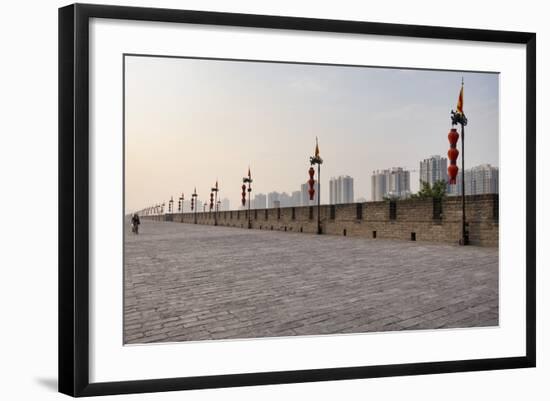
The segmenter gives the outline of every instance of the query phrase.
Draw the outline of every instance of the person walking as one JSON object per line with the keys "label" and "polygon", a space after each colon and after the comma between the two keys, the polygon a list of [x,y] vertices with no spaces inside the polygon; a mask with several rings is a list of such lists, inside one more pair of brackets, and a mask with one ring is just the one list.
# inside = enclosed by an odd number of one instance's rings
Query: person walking
{"label": "person walking", "polygon": [[131,221],[132,223],[132,232],[136,234],[140,233],[139,232],[139,229],[140,221],[139,217],[137,213],[134,213],[134,214]]}

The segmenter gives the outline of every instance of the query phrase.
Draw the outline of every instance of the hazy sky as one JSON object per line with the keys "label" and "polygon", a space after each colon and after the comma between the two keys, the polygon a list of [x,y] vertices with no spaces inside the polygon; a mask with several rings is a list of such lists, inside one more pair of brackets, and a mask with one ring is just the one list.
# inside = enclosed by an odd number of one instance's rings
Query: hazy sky
{"label": "hazy sky", "polygon": [[[363,197],[370,200],[370,177],[373,170],[400,166],[418,170],[420,160],[436,154],[445,156],[449,147],[447,136],[450,126],[450,110],[455,108],[462,76],[465,82],[464,109],[469,121],[466,130],[466,168],[483,163],[499,166],[498,74],[312,65],[127,56],[125,60],[125,182],[126,212],[136,210],[177,197],[183,192],[187,200],[195,185],[201,199],[205,200],[218,177],[221,197],[230,199],[232,208],[236,208],[240,199],[240,186],[250,164],[254,182],[253,193],[292,192],[308,179],[309,156],[313,154],[316,135],[324,162],[321,170],[322,202],[328,202],[328,181],[330,177],[346,174],[354,178],[355,198]],[[418,190],[418,172],[411,172],[411,191]]]}

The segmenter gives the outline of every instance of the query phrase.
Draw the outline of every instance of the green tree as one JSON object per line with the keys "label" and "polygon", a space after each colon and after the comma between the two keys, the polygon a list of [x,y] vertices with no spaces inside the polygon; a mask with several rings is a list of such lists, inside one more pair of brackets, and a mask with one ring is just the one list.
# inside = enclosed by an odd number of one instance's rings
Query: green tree
{"label": "green tree", "polygon": [[422,199],[431,198],[440,199],[446,196],[447,184],[445,180],[437,180],[432,186],[427,182],[421,182],[421,189],[415,194],[411,196],[414,199]]}

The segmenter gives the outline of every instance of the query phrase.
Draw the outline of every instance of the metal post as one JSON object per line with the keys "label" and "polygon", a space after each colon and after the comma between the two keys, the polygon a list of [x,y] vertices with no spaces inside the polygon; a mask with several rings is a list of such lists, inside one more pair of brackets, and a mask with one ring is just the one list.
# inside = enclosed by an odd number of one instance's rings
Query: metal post
{"label": "metal post", "polygon": [[182,221],[183,221],[184,205],[184,194],[182,191],[181,200],[181,207]]}
{"label": "metal post", "polygon": [[248,184],[248,228],[250,229],[252,228],[251,221],[250,208],[251,210],[251,192],[250,181]]}
{"label": "metal post", "polygon": [[465,195],[465,166],[464,161],[465,157],[464,152],[465,140],[464,135],[465,131],[465,127],[468,122],[467,118],[463,112],[455,111],[451,110],[451,118],[453,126],[459,124],[461,125],[461,158],[462,170],[461,174],[462,182],[462,188],[461,192],[462,200],[462,234],[460,242],[461,245],[469,245],[469,237],[466,231],[466,218]]}
{"label": "metal post", "polygon": [[252,228],[250,211],[251,207],[251,193],[252,189],[251,188],[251,184],[253,181],[251,177],[250,168],[250,166],[248,172],[248,177],[243,177],[243,194],[244,192],[244,187],[247,183],[248,185],[247,191],[248,193],[248,229]]}
{"label": "metal post", "polygon": [[197,224],[197,210],[198,206],[197,199],[196,187],[195,186],[193,194],[191,195],[193,199],[193,205],[194,211],[193,209],[194,215],[194,224]]}
{"label": "metal post", "polygon": [[213,225],[217,226],[218,225],[217,218],[217,190],[215,191],[215,195],[214,212],[214,216],[215,224]]}
{"label": "metal post", "polygon": [[464,123],[461,123],[461,158],[462,170],[461,174],[462,178],[462,245],[468,245],[469,239],[466,233],[466,218],[465,195],[465,178],[464,155],[464,145],[465,141],[464,136]]}
{"label": "metal post", "polygon": [[318,225],[318,234],[322,234],[322,231],[320,217],[320,167],[321,163],[318,163],[318,187],[317,192],[318,202],[318,217],[317,221]]}
{"label": "metal post", "polygon": [[[317,192],[318,201],[317,204],[317,234],[322,234],[322,231],[320,215],[320,200],[321,196],[320,191],[320,166],[323,162],[323,160],[320,156],[317,138],[316,139],[315,155],[310,157],[310,161],[311,167],[309,168],[313,168],[313,165],[317,164],[318,170],[317,185],[318,183]],[[311,181],[314,171],[310,173],[310,179]],[[312,190],[314,190],[314,181]]]}

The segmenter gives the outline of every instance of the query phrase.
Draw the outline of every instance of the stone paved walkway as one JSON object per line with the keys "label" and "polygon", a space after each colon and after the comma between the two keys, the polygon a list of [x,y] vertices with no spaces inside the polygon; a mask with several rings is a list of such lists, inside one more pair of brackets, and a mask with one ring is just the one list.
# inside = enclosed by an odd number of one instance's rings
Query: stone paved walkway
{"label": "stone paved walkway", "polygon": [[498,325],[498,250],[493,248],[467,247],[367,239],[196,225],[177,223],[144,221],[137,237],[126,230],[125,253],[124,341],[128,343],[225,339],[277,336],[311,335],[381,331],[491,326]]}

